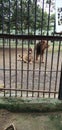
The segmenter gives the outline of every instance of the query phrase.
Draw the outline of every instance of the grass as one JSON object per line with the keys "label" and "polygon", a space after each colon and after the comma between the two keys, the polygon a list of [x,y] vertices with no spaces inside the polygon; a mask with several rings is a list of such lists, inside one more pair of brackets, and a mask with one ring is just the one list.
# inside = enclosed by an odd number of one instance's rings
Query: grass
{"label": "grass", "polygon": [[52,125],[53,123],[53,127],[56,129],[54,130],[62,130],[62,113],[55,113],[49,116],[49,118]]}

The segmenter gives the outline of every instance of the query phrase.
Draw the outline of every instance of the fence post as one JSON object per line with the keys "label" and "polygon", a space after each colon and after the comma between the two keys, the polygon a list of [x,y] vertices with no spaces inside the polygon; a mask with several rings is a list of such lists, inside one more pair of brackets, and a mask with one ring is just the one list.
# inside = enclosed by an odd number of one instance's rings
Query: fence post
{"label": "fence post", "polygon": [[59,94],[58,99],[62,100],[62,63],[61,65],[61,72],[60,79],[59,90]]}

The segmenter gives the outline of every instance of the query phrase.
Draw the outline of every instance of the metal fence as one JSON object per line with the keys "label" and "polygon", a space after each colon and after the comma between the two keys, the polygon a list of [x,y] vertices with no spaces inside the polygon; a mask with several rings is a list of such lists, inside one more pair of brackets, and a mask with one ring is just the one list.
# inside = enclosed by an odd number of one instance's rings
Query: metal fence
{"label": "metal fence", "polygon": [[[35,0],[33,1],[29,0],[23,1],[25,0],[14,0],[16,1],[10,0],[6,1],[6,2],[3,0],[0,3],[0,18],[1,16],[0,23],[0,96],[10,96],[29,97],[41,97],[46,98],[44,97],[51,98],[56,98],[58,97],[58,93],[60,93],[59,88],[60,82],[61,82],[60,78],[61,72],[62,49],[62,42],[61,44],[62,39],[61,34],[56,34],[55,31],[55,12],[51,13],[51,7],[52,5],[51,0],[49,3],[45,3],[45,1],[43,0],[41,4],[41,8],[39,5],[39,1]],[[39,59],[40,60],[36,61],[36,54],[35,47],[40,40],[47,40],[47,43],[51,46],[45,50],[44,57],[44,63],[41,62],[41,56],[40,54]],[[33,59],[30,63],[29,58],[29,48],[32,48],[32,59]],[[27,61],[28,62],[24,61],[24,56],[26,56],[27,54]],[[46,9],[45,11],[47,5],[48,5],[48,13]],[[25,8],[25,12],[24,10]]]}

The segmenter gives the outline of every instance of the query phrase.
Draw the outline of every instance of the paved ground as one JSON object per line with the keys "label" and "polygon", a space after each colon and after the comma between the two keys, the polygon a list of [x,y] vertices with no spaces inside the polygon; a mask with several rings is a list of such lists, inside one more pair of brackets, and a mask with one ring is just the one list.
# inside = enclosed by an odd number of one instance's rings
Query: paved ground
{"label": "paved ground", "polygon": [[[46,69],[47,73],[46,71],[46,78],[44,78],[45,76],[45,64],[42,64],[41,67],[41,71],[39,74],[39,63],[36,63],[35,66],[35,71],[33,71],[33,69],[34,65],[32,64],[29,65],[29,66],[25,63],[24,63],[22,68],[22,63],[21,61],[17,61],[17,66],[16,65],[15,55],[16,53],[14,49],[11,50],[11,59],[10,61],[10,56],[8,52],[8,49],[5,50],[4,59],[5,57],[5,64],[3,62],[3,52],[1,48],[0,51],[0,84],[3,84],[4,78],[3,69],[5,65],[5,86],[7,88],[11,87],[14,88],[16,87],[19,89],[22,85],[23,90],[24,89],[28,88],[29,85],[29,89],[41,90],[46,89],[44,90],[49,90],[50,88],[50,91],[58,91],[59,87],[60,76],[60,72],[57,73],[57,66],[59,71],[60,71],[61,65],[62,56],[62,52],[60,53],[60,57],[58,60],[58,52],[55,52],[53,56],[53,63],[52,67],[53,73],[52,71],[51,83],[50,81],[51,71],[50,73],[51,68],[51,64],[52,54],[51,52],[48,52],[47,64]],[[20,49],[18,49],[17,54],[20,53]],[[16,72],[15,68],[17,67],[17,74],[16,76]],[[12,70],[10,71],[9,72],[10,65]],[[57,75],[57,82],[56,79],[56,73]],[[16,78],[17,80],[17,86],[16,85]],[[40,78],[40,82],[39,84],[39,80]],[[29,71],[26,70],[29,69]],[[23,73],[22,71],[23,68]],[[10,78],[11,75],[11,80]],[[34,81],[33,79],[34,76]],[[11,82],[11,86],[10,85]],[[38,87],[39,85],[39,89]],[[45,57],[44,58],[45,60]],[[19,92],[18,93],[19,95]]]}

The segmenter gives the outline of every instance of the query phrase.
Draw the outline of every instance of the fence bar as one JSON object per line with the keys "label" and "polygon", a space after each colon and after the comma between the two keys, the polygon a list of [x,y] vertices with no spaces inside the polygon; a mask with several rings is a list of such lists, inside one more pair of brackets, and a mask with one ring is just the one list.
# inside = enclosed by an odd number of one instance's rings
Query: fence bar
{"label": "fence bar", "polygon": [[[52,53],[51,62],[51,66],[50,77],[49,88],[49,92],[51,91],[51,85],[52,75],[53,69],[52,71],[53,66],[53,62],[54,52],[54,40],[53,42]],[[49,97],[50,97],[50,93],[49,93]]]}
{"label": "fence bar", "polygon": [[[29,29],[30,22],[29,24],[30,16],[30,1],[28,0],[27,11],[28,24],[28,36],[29,34],[30,29],[29,31],[30,27]],[[28,56],[27,69],[27,88],[28,90],[29,82],[29,40],[28,43]],[[27,95],[26,95],[28,98],[28,92],[27,90]]]}
{"label": "fence bar", "polygon": [[[45,90],[46,80],[46,75],[47,65],[47,61],[48,51],[48,47],[46,51],[45,63],[45,68],[44,79],[44,83],[43,90]],[[44,92],[43,94],[43,98],[45,96]]]}
{"label": "fence bar", "polygon": [[41,23],[41,34],[42,36],[43,25],[44,13],[44,0],[42,2],[42,12]]}
{"label": "fence bar", "polygon": [[[4,88],[5,89],[5,47],[4,42],[5,44],[4,38],[2,39],[3,43],[3,69],[4,67],[3,72],[3,76]],[[4,32],[4,5],[3,0],[2,1],[2,35]],[[4,92],[4,97],[5,95],[5,91]]]}
{"label": "fence bar", "polygon": [[[57,82],[58,74],[59,61],[60,56],[60,52],[61,40],[59,43],[58,53],[57,60],[57,65],[56,74],[56,78],[54,91],[56,91]],[[54,93],[54,99],[56,95]]]}
{"label": "fence bar", "polygon": [[[22,41],[22,53],[21,51],[22,55],[21,53],[22,58],[21,67],[21,90],[23,87],[23,39]],[[22,96],[22,90],[21,92],[21,98]]]}
{"label": "fence bar", "polygon": [[61,74],[60,79],[59,90],[59,94],[58,99],[62,100],[62,63],[61,65]]}
{"label": "fence bar", "polygon": [[[45,64],[45,68],[44,79],[44,91],[45,89],[46,81],[46,77],[47,67],[47,63],[48,53],[48,49],[47,47],[46,54]],[[49,35],[49,31],[50,23],[50,14],[51,4],[51,0],[49,2],[49,8],[48,19],[47,32],[47,37]],[[44,98],[44,93],[43,96]],[[48,43],[48,40],[47,41]],[[50,91],[50,90],[49,89],[49,91]]]}
{"label": "fence bar", "polygon": [[[16,38],[16,42],[15,55],[15,88],[17,88],[17,46],[18,42]],[[17,91],[15,91],[15,96],[17,96]]]}
{"label": "fence bar", "polygon": [[[43,24],[44,12],[44,0],[42,2],[42,13],[41,26],[41,34],[42,36]],[[43,72],[40,71],[41,69],[41,54],[40,56],[40,61],[39,66],[39,70],[38,82],[38,91],[40,88],[40,79],[41,81],[40,74]],[[38,93],[38,98],[39,96],[39,91]],[[42,50],[41,49],[41,51],[42,51]]]}
{"label": "fence bar", "polygon": [[[34,90],[34,83],[35,71],[35,49],[34,50],[34,56],[33,69],[33,73],[32,86],[32,90]],[[36,15],[37,11],[36,8],[37,4],[37,0],[35,2],[35,14],[34,19],[35,17],[34,28],[34,35],[36,35]],[[36,42],[36,40],[34,40],[34,48],[35,48]],[[32,98],[34,95],[34,93],[32,93]]]}
{"label": "fence bar", "polygon": [[[18,72],[19,71],[23,71],[21,70],[26,71],[26,69],[22,70],[24,69],[19,70],[21,69],[17,69]],[[41,72],[45,72],[45,70],[38,70]],[[9,71],[9,69],[5,68],[5,72],[6,71]],[[1,68],[0,67],[0,71],[4,70],[4,67],[3,69]],[[54,71],[53,69],[52,72],[57,73],[56,72],[55,69]],[[12,71],[15,71],[16,69],[13,69],[11,68]],[[61,71],[62,70],[58,70],[59,74]],[[47,72],[51,72],[50,70],[47,70]],[[35,69],[36,73],[37,72],[39,71]],[[32,71],[32,69],[29,69],[29,71]]]}
{"label": "fence bar", "polygon": [[[4,89],[5,87],[5,45],[4,44],[5,42],[3,38],[3,65],[4,71],[3,69],[4,80],[3,78],[4,82]],[[5,90],[4,92],[4,97],[5,95]]]}
{"label": "fence bar", "polygon": [[[22,58],[21,67],[21,72],[20,70],[21,74],[21,90],[23,87],[23,39],[22,42],[22,50],[21,54]],[[21,32],[23,35],[23,25],[22,27],[23,23],[22,12],[23,5],[22,4],[22,0],[21,1]],[[22,96],[22,90],[21,92],[21,98]]]}
{"label": "fence bar", "polygon": [[58,41],[62,41],[62,36],[53,36],[39,35],[28,35],[30,36],[26,35],[22,35],[10,34],[11,35],[7,34],[0,34],[0,38],[9,39],[16,39],[27,40],[31,40],[29,39],[34,40],[43,40],[41,39],[45,40]]}
{"label": "fence bar", "polygon": [[[17,90],[17,49],[18,39],[14,39],[16,40],[15,43],[16,41],[15,48],[15,69],[16,67],[15,72],[15,87]],[[15,34],[17,34],[17,30],[18,22],[18,15],[17,10],[18,12],[17,0],[16,1],[16,15],[15,28]],[[15,98],[17,95],[17,91],[15,91]]]}
{"label": "fence bar", "polygon": [[[10,81],[9,79],[10,85],[10,89],[11,87],[11,41],[9,39],[9,77]],[[11,95],[11,90],[10,92],[10,97]]]}
{"label": "fence bar", "polygon": [[[9,79],[10,87],[11,89],[11,41],[9,38],[9,77],[10,81]],[[10,0],[9,1],[9,15],[8,22],[9,20],[8,30],[9,35],[10,33]],[[10,91],[10,98],[11,96],[11,90]],[[8,40],[8,39],[7,38],[7,40]]]}
{"label": "fence bar", "polygon": [[[53,41],[52,54],[51,61],[51,65],[50,74],[50,78],[49,87],[49,91],[51,91],[51,84],[52,78],[53,68],[53,64],[54,52],[54,45],[55,41]],[[54,22],[54,33],[55,31],[55,20]],[[49,96],[50,98],[50,94],[49,92]],[[54,34],[53,35],[54,37]]]}
{"label": "fence bar", "polygon": [[[48,93],[50,92],[47,90],[42,91],[44,90],[37,90],[33,89],[35,90],[27,89],[21,89],[9,88],[0,88],[0,91],[6,91],[6,90],[10,91],[10,90],[14,91],[18,91],[27,92],[35,92],[39,93],[37,92],[42,93]],[[49,93],[54,93],[53,94],[55,93],[58,94],[58,91],[52,91]]]}

